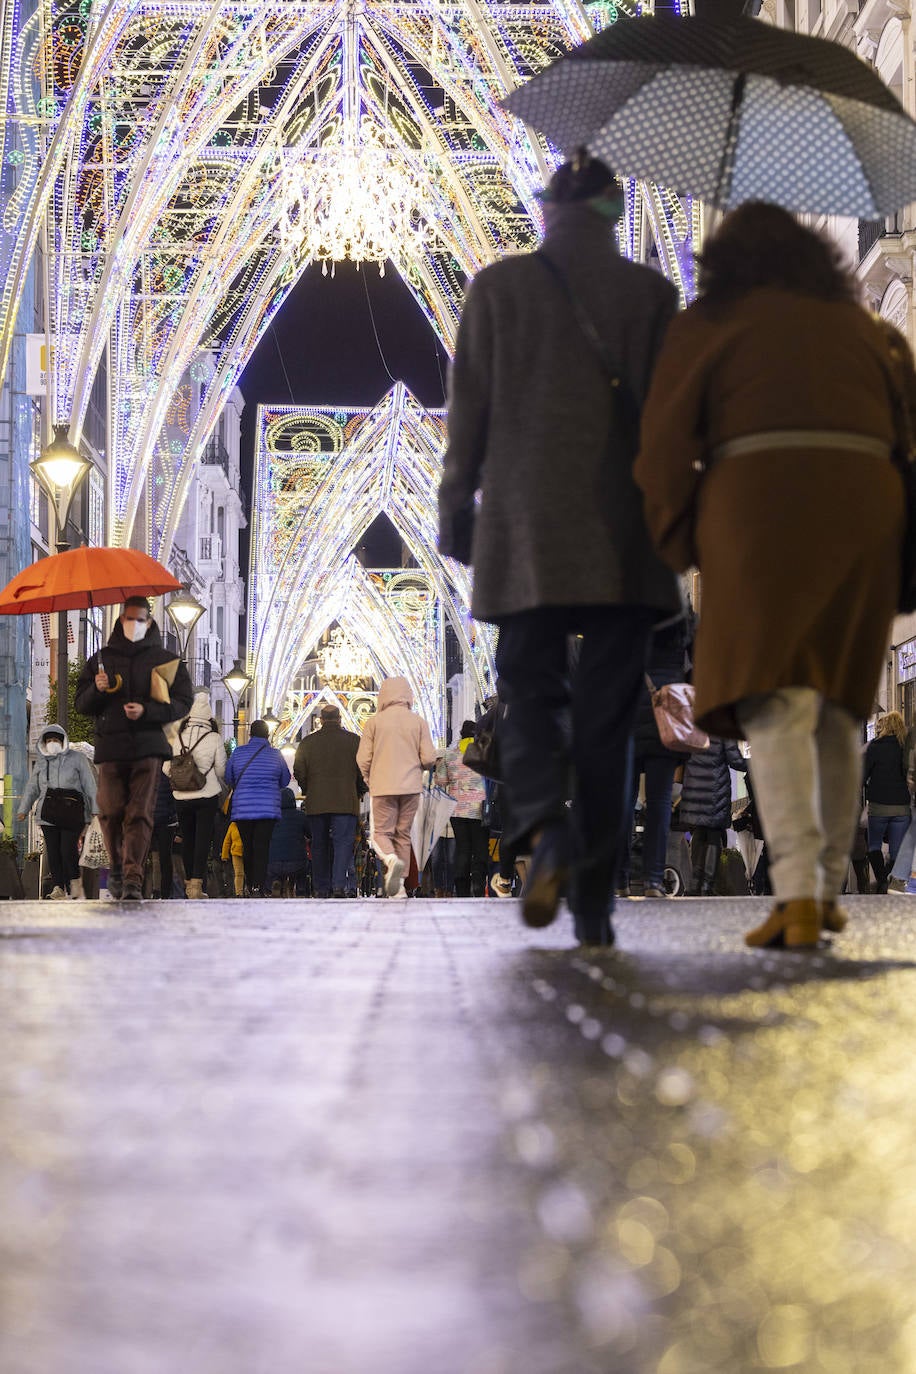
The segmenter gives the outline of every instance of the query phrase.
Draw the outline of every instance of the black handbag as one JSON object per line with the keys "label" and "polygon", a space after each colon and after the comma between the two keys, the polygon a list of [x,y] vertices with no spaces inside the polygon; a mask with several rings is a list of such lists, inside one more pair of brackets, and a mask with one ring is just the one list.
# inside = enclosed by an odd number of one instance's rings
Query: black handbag
{"label": "black handbag", "polygon": [[74,789],[48,787],[46,791],[41,811],[40,824],[47,825],[66,830],[78,831],[82,829],[85,823],[85,802],[81,792]]}
{"label": "black handbag", "polygon": [[463,755],[463,762],[469,768],[485,778],[498,782],[502,780],[500,762],[498,741],[495,728],[480,730],[468,744]]}

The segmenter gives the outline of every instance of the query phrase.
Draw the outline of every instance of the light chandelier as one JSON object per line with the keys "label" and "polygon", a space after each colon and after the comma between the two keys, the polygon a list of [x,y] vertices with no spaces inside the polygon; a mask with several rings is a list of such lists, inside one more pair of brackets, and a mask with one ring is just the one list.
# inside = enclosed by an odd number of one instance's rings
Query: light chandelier
{"label": "light chandelier", "polygon": [[377,125],[363,120],[357,137],[343,137],[323,144],[317,151],[303,155],[283,175],[280,193],[283,207],[279,226],[281,246],[301,259],[322,262],[324,274],[336,263],[348,259],[356,263],[375,263],[383,276],[386,262],[420,257],[440,240],[428,208],[429,182],[403,148]]}
{"label": "light chandelier", "polygon": [[339,626],[330,631],[327,642],[319,650],[317,657],[319,672],[324,683],[336,691],[351,691],[363,689],[372,681],[372,665],[368,653],[358,645],[344,629]]}

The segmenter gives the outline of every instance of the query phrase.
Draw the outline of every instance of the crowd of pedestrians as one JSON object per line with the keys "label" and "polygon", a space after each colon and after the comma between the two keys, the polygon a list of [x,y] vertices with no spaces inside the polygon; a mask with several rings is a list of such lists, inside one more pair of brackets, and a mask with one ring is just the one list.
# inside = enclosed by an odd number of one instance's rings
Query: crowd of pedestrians
{"label": "crowd of pedestrians", "polygon": [[[450,376],[448,440],[439,495],[441,552],[473,567],[473,615],[497,626],[497,693],[482,721],[464,720],[450,749],[437,749],[405,677],[387,677],[361,736],[345,729],[333,703],[298,746],[292,771],[305,802],[296,802],[289,766],[261,720],[228,758],[205,692],[193,693],[185,665],[167,652],[144,598],[127,600],[107,645],[84,666],[75,706],[95,719],[95,774],[57,726],[45,729],[19,815],[38,805],[55,899],[80,895],[80,841],[96,814],[109,859],[108,893],[127,902],[140,898],[149,848],[157,852],[161,895],[173,894],[173,845],[179,836],[186,897],[204,897],[215,854],[232,863],[234,893],[346,898],[371,889],[395,899],[419,890],[465,898],[521,894],[524,920],[534,928],[551,923],[565,899],[581,943],[612,945],[614,902],[634,894],[635,812],[641,814],[638,891],[652,899],[670,895],[671,845],[691,839],[684,884],[692,896],[720,891],[728,832],[744,828],[753,890],[774,892],[774,906],[746,942],[808,948],[847,921],[837,902],[861,841],[878,890],[915,891],[914,743],[899,713],[885,714],[863,756],[862,740],[898,599],[906,502],[894,455],[910,432],[916,376],[906,343],[859,305],[850,275],[829,242],[775,206],[749,202],[726,216],[700,254],[698,298],[683,312],[664,277],[619,255],[614,228],[625,207],[619,182],[603,163],[582,153],[555,173],[544,194],[546,233],[540,249],[485,267],[469,286]],[[416,866],[416,818],[427,782],[448,799],[448,828]],[[659,703],[690,681],[696,694],[686,742],[662,728]],[[496,741],[499,768],[485,780],[466,760],[474,737]],[[702,614],[695,621],[676,574],[702,573]],[[736,803],[735,775],[747,775],[746,798]]]}

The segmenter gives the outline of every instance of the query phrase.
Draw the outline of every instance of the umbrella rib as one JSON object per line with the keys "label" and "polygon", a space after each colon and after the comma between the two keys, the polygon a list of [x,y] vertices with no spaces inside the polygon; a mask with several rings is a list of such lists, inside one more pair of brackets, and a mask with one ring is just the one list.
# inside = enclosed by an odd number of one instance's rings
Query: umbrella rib
{"label": "umbrella rib", "polygon": [[[733,86],[731,106],[718,173],[713,203],[717,208],[723,208],[728,199],[734,174],[738,127],[747,79],[746,73],[742,72],[736,76]],[[724,201],[722,197],[723,188],[726,193]]]}

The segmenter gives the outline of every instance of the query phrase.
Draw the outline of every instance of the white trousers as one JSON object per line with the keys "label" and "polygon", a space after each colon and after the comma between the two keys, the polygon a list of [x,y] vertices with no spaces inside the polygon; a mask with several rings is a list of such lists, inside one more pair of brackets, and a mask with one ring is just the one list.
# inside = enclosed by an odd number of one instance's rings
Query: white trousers
{"label": "white trousers", "polygon": [[748,698],[739,704],[737,714],[751,748],[750,771],[755,797],[769,851],[771,882],[778,901],[809,897],[832,900],[840,893],[845,879],[860,806],[862,766],[858,721],[845,709],[826,700],[811,687],[788,687],[772,693]]}

